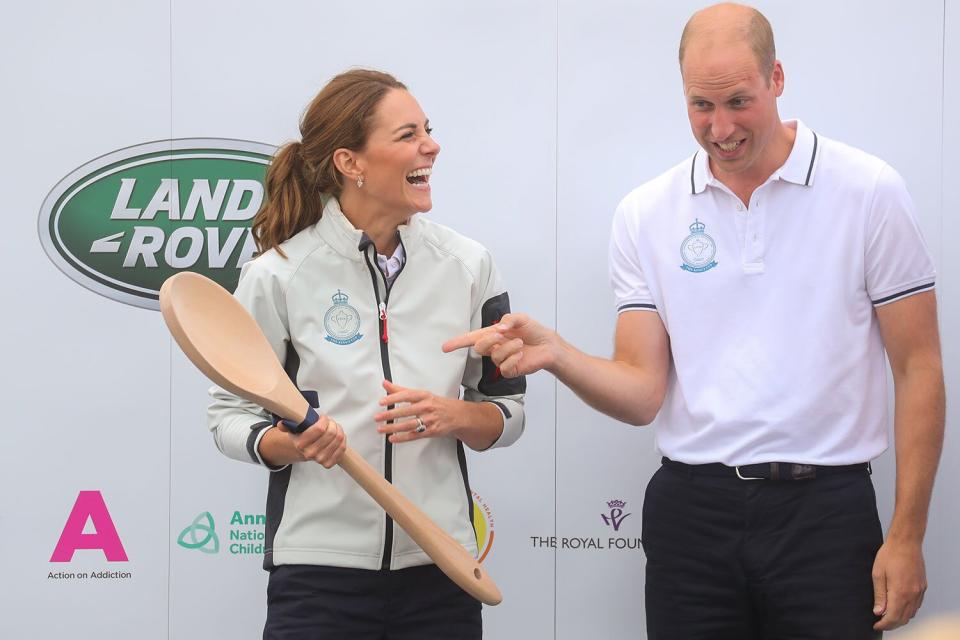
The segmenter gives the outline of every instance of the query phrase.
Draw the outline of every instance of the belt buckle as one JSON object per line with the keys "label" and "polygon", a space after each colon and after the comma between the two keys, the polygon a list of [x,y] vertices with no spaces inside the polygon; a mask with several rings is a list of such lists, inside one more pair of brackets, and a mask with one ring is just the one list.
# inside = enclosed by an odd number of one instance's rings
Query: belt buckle
{"label": "belt buckle", "polygon": [[740,479],[745,481],[756,480],[764,480],[767,478],[759,477],[745,476],[741,474],[740,469],[740,465],[735,467],[736,476]]}

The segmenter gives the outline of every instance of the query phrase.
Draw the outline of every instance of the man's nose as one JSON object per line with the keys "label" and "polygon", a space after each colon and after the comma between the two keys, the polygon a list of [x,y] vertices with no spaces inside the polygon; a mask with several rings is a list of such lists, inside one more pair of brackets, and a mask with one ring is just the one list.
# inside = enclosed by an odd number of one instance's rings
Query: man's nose
{"label": "man's nose", "polygon": [[729,113],[725,110],[721,108],[717,108],[714,112],[711,121],[711,127],[710,132],[714,142],[718,142],[726,140],[729,136],[733,134],[735,127]]}

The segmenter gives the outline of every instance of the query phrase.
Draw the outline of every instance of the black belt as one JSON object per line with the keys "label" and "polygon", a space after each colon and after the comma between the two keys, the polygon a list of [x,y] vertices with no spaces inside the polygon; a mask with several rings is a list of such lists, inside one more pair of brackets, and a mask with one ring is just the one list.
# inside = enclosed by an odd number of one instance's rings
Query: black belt
{"label": "black belt", "polygon": [[693,465],[671,460],[663,456],[662,463],[667,466],[691,475],[701,475],[721,477],[732,477],[744,480],[769,480],[773,481],[810,480],[820,476],[859,471],[865,471],[872,474],[870,462],[837,466],[826,466],[780,462],[774,462],[735,466],[728,466],[720,463],[698,464]]}

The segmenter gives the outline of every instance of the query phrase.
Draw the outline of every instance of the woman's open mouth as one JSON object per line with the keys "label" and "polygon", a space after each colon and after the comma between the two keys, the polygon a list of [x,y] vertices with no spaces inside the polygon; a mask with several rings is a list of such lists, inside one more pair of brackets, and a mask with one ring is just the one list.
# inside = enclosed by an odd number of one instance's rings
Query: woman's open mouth
{"label": "woman's open mouth", "polygon": [[406,177],[407,182],[416,188],[423,189],[429,189],[429,178],[432,172],[432,167],[424,167],[410,172]]}

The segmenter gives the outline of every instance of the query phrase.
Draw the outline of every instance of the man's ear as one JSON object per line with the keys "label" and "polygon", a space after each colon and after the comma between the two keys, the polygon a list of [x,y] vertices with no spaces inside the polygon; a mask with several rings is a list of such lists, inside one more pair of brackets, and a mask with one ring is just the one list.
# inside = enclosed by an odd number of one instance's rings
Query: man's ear
{"label": "man's ear", "polygon": [[780,97],[784,91],[785,79],[785,75],[783,67],[780,61],[776,59],[774,66],[772,77],[772,82],[775,89],[775,93],[776,97]]}

